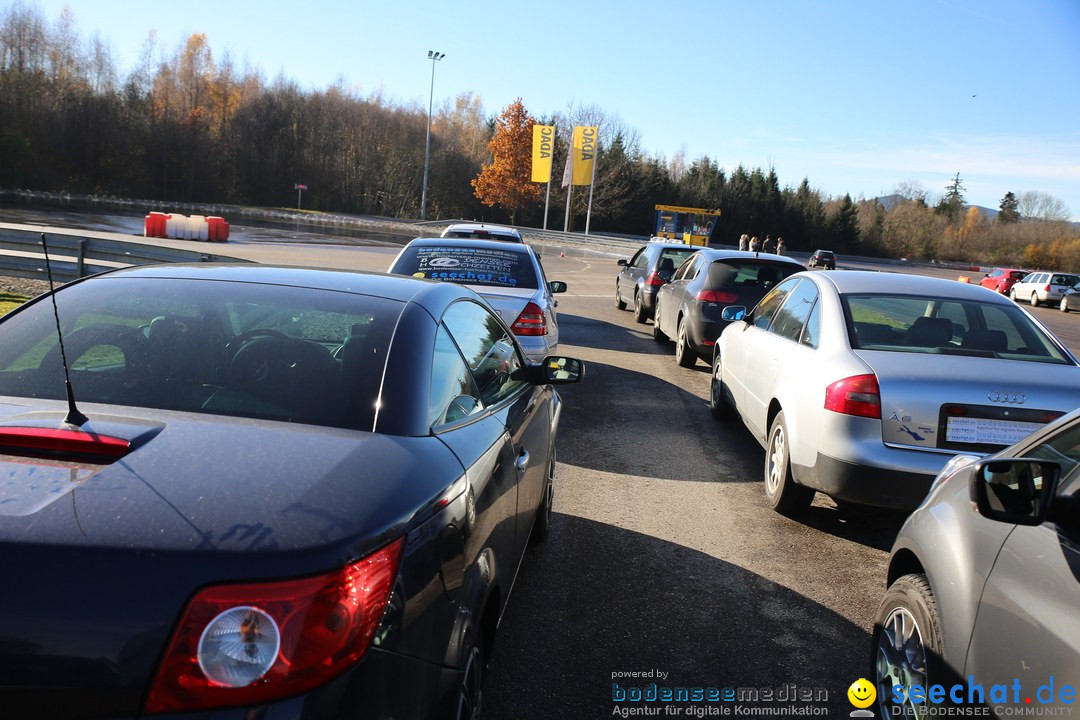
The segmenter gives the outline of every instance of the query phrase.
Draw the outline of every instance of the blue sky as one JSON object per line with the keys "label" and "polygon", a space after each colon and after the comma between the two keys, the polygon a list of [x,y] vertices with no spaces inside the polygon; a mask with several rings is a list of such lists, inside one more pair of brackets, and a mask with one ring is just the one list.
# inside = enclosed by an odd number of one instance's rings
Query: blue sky
{"label": "blue sky", "polygon": [[435,70],[435,105],[468,91],[482,99],[486,113],[493,116],[519,96],[535,117],[592,105],[636,131],[643,151],[671,158],[681,151],[689,162],[706,154],[729,171],[737,166],[775,168],[782,185],[796,185],[805,177],[825,194],[872,197],[892,192],[901,183],[919,183],[935,200],[958,171],[969,202],[996,209],[1006,192],[1040,191],[1064,201],[1073,220],[1080,220],[1080,0],[904,0],[885,3],[872,0],[657,0],[513,2],[473,1],[265,0],[26,0],[51,20],[70,5],[82,38],[98,33],[110,45],[118,68],[126,75],[153,29],[160,50],[171,56],[190,33],[205,32],[217,61],[227,52],[237,66],[257,69],[270,81],[280,73],[307,89],[322,89],[340,80],[363,97],[377,92],[399,104],[426,108],[432,67],[427,50],[447,53]]}

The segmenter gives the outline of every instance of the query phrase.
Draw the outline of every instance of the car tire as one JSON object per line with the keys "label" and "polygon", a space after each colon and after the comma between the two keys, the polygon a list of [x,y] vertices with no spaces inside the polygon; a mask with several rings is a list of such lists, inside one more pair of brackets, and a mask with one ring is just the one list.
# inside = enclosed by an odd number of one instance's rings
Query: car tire
{"label": "car tire", "polygon": [[485,660],[479,643],[472,645],[466,656],[465,671],[458,690],[458,699],[456,711],[454,716],[455,720],[477,720],[482,717],[484,668]]}
{"label": "car tire", "polygon": [[[912,686],[919,685],[925,688],[938,684],[948,687],[952,684],[943,655],[944,650],[941,620],[935,597],[925,574],[909,574],[900,577],[888,588],[877,611],[872,637],[871,676],[874,680],[882,717],[893,717],[892,699],[894,686],[900,686],[909,692]],[[903,714],[910,717],[921,717],[921,708],[908,701]]]}
{"label": "car tire", "polygon": [[1059,302],[1059,310],[1064,313],[1068,313],[1070,309],[1069,307],[1067,298],[1064,295]]}
{"label": "car tire", "polygon": [[635,293],[634,300],[634,320],[640,324],[645,324],[649,320],[643,304],[642,294],[640,291]]}
{"label": "car tire", "polygon": [[1033,290],[1030,295],[1029,298],[1030,305],[1033,307],[1039,307],[1040,303],[1037,292]]}
{"label": "car tire", "polygon": [[678,365],[685,368],[690,368],[694,367],[697,361],[697,352],[690,346],[687,334],[686,320],[685,316],[680,318],[678,323],[675,353],[675,358]]}
{"label": "car tire", "polygon": [[616,289],[615,296],[616,300],[615,305],[618,310],[625,310],[628,304],[622,299],[621,294],[621,290],[618,280],[616,283]]}
{"label": "car tire", "polygon": [[796,484],[793,478],[790,465],[790,439],[783,410],[775,416],[770,428],[764,466],[764,481],[766,498],[772,508],[781,514],[792,515],[808,507],[813,499],[815,491],[810,488]]}
{"label": "car tire", "polygon": [[1010,289],[1009,293],[1009,297],[1012,301],[1017,302],[1018,302],[1017,297],[1015,290],[1016,289]]}
{"label": "car tire", "polygon": [[714,419],[722,421],[732,418],[734,414],[734,409],[728,402],[720,376],[722,372],[722,363],[720,354],[716,353],[711,366],[711,376],[709,406],[710,412]]}
{"label": "car tire", "polygon": [[553,447],[549,466],[548,475],[543,498],[535,516],[533,528],[529,540],[529,545],[535,547],[544,543],[550,532],[552,511],[556,461],[555,449]]}
{"label": "car tire", "polygon": [[657,299],[654,309],[652,335],[653,339],[658,342],[666,342],[668,339],[667,335],[662,331],[659,324],[660,314],[660,305]]}

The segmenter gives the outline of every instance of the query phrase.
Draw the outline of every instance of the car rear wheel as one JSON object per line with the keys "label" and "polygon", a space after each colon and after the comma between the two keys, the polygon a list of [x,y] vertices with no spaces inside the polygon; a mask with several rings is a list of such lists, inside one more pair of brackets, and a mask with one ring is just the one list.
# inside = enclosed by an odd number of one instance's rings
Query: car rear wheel
{"label": "car rear wheel", "polygon": [[627,306],[626,302],[622,299],[620,286],[617,280],[616,285],[616,290],[615,294],[616,298],[616,302],[615,305],[618,310],[625,310]]}
{"label": "car rear wheel", "polygon": [[676,360],[679,366],[687,368],[691,368],[696,364],[697,358],[696,352],[689,344],[685,317],[680,317],[678,325],[675,354]]}
{"label": "car rear wheel", "polygon": [[709,406],[710,412],[716,420],[726,420],[733,416],[733,408],[728,404],[722,380],[722,363],[720,354],[716,353],[712,363],[711,374]]}
{"label": "car rear wheel", "polygon": [[456,720],[478,720],[481,716],[483,695],[482,690],[484,671],[484,658],[479,646],[475,645],[470,649],[467,658],[465,672],[459,688],[457,712],[455,716]]}
{"label": "car rear wheel", "polygon": [[646,323],[648,318],[643,303],[642,292],[636,292],[634,298],[634,317],[635,321],[641,324]]}
{"label": "car rear wheel", "polygon": [[[925,703],[914,704],[909,700],[912,687],[917,685],[926,688],[933,684],[949,685],[949,680],[943,677],[945,670],[941,623],[935,599],[925,574],[909,574],[898,578],[888,589],[877,611],[873,633],[871,667],[882,717],[893,717],[900,714],[917,719],[926,716]],[[896,686],[904,688],[904,703],[894,711],[892,700]]]}
{"label": "car rear wheel", "polygon": [[1029,301],[1032,307],[1038,307],[1040,303],[1038,296],[1036,291],[1032,291],[1029,297]]}
{"label": "car rear wheel", "polygon": [[659,324],[661,315],[659,310],[661,310],[659,300],[657,299],[654,309],[653,324],[652,335],[654,340],[658,342],[664,342],[668,340],[667,336],[661,329]]}
{"label": "car rear wheel", "polygon": [[782,514],[791,515],[809,506],[814,496],[814,490],[794,483],[790,467],[790,439],[787,431],[784,413],[780,411],[774,418],[769,435],[765,460],[764,482],[766,497],[772,508]]}
{"label": "car rear wheel", "polygon": [[1070,310],[1067,297],[1063,296],[1059,303],[1059,311],[1066,313]]}
{"label": "car rear wheel", "polygon": [[553,489],[555,476],[556,456],[553,447],[549,466],[548,475],[541,504],[538,508],[529,542],[532,547],[542,544],[549,535],[553,505]]}

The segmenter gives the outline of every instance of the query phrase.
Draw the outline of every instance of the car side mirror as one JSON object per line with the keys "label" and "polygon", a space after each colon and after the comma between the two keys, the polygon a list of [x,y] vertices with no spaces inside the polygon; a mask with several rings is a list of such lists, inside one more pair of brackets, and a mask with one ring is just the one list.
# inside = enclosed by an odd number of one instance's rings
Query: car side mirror
{"label": "car side mirror", "polygon": [[624,258],[622,258],[617,261],[617,265],[620,266],[624,267],[628,265],[628,260]]}
{"label": "car side mirror", "polygon": [[1041,525],[1045,520],[1061,474],[1061,466],[1056,462],[1038,459],[1021,458],[1010,459],[986,460],[976,463],[971,478],[971,495],[980,514],[988,519],[1013,524],[1034,526]]}
{"label": "car side mirror", "polygon": [[585,376],[585,363],[579,359],[561,356],[547,356],[539,366],[540,371],[538,384],[562,384],[577,383]]}
{"label": "car side mirror", "polygon": [[550,292],[554,294],[558,293],[562,293],[566,292],[567,288],[567,283],[562,281],[551,281],[548,283]]}
{"label": "car side mirror", "polygon": [[742,305],[730,305],[723,308],[721,316],[724,321],[732,322],[742,320],[746,317],[746,307]]}

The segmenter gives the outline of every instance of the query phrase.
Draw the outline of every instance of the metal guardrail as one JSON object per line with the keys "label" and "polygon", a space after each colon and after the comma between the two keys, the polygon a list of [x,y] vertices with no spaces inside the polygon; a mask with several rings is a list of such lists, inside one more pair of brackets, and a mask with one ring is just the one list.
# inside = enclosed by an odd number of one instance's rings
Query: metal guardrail
{"label": "metal guardrail", "polygon": [[89,275],[125,266],[164,263],[211,262],[219,261],[236,262],[251,262],[242,259],[200,251],[160,246],[148,243],[85,236],[74,234],[0,228],[0,275],[44,280],[49,276],[41,240],[43,233],[47,244],[52,275],[56,282],[65,283]]}

